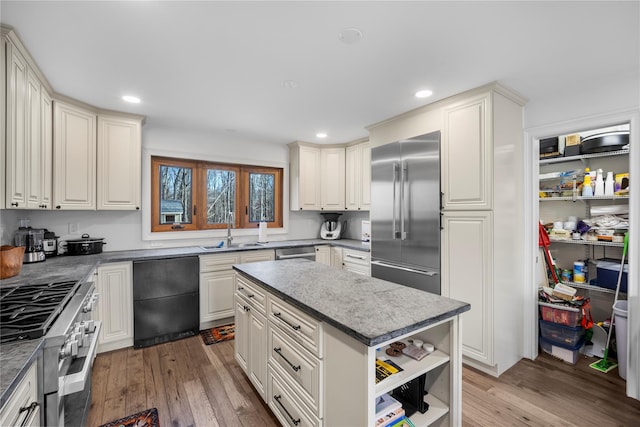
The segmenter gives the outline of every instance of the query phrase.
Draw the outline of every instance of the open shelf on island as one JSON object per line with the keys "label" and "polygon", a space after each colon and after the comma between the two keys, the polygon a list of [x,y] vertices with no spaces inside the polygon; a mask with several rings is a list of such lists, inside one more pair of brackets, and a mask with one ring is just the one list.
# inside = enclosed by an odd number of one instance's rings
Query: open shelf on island
{"label": "open shelf on island", "polygon": [[[448,354],[438,350],[436,350],[419,361],[404,355],[392,357],[386,355],[385,351],[388,345],[379,351],[379,356],[385,360],[390,360],[401,367],[403,371],[394,374],[384,379],[376,384],[375,395],[377,397],[392,390],[424,373],[428,372],[444,364],[449,362],[450,358]],[[404,342],[408,345],[412,344]]]}
{"label": "open shelf on island", "polygon": [[429,404],[429,410],[423,414],[419,412],[414,413],[411,417],[409,417],[415,426],[426,426],[430,425],[445,415],[449,412],[449,406],[443,402],[432,395],[428,393],[425,397],[425,401]]}

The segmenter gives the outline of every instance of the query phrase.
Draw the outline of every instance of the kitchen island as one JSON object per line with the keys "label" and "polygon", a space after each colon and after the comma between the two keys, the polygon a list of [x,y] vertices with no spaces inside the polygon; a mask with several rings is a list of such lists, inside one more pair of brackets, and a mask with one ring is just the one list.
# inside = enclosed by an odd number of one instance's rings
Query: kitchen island
{"label": "kitchen island", "polygon": [[[424,413],[417,412],[410,417],[416,426],[439,425],[459,425],[461,421],[461,354],[460,315],[471,308],[469,304],[377,279],[358,275],[304,260],[236,264],[236,359],[260,394],[283,424],[342,426],[375,426],[375,402],[378,397],[404,385],[414,386],[423,380],[429,409]],[[403,355],[387,356],[386,351],[392,343],[399,341],[411,346],[414,339],[434,344],[436,350],[419,361]],[[402,371],[376,382],[376,358],[391,360],[401,367]]]}

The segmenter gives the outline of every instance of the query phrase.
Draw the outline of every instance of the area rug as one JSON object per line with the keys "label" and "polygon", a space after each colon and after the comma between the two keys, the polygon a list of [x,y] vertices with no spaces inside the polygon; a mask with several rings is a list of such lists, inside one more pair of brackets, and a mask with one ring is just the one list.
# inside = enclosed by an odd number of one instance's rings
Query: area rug
{"label": "area rug", "polygon": [[224,325],[205,330],[200,331],[200,334],[205,344],[208,345],[214,344],[220,342],[234,339],[234,326],[233,322],[232,324]]}
{"label": "area rug", "polygon": [[153,408],[128,416],[124,418],[107,423],[100,426],[101,427],[160,427],[159,421],[158,412],[156,408]]}

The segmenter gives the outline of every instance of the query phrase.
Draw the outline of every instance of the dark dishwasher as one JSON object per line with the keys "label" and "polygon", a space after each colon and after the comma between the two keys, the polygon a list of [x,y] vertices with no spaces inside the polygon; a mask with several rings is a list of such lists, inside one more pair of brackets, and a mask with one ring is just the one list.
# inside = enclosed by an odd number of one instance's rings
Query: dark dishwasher
{"label": "dark dishwasher", "polygon": [[133,262],[134,335],[134,348],[140,348],[195,335],[199,328],[199,257],[181,257],[179,258],[161,259],[138,261]]}

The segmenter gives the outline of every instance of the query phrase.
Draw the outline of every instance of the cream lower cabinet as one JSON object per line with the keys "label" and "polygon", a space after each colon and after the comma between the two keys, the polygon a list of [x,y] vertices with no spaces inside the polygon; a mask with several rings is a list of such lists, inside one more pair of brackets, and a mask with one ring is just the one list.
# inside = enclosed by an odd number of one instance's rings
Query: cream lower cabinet
{"label": "cream lower cabinet", "polygon": [[97,121],[97,210],[139,210],[141,197],[141,120],[116,116],[111,116],[100,114]]}
{"label": "cream lower cabinet", "polygon": [[372,275],[371,274],[370,269],[370,253],[364,251],[360,251],[346,248],[343,248],[343,257],[342,261],[343,269],[356,273],[361,274],[368,276]]}
{"label": "cream lower cabinet", "polygon": [[324,245],[320,245],[322,246],[315,246],[315,257],[316,255],[315,261],[324,264],[328,265],[332,265],[331,260],[331,250],[330,246]]}
{"label": "cream lower cabinet", "polygon": [[344,248],[332,246],[330,250],[331,261],[331,265],[338,268],[342,268],[343,266],[343,249]]}
{"label": "cream lower cabinet", "polygon": [[94,318],[102,322],[102,326],[98,340],[98,353],[133,346],[133,271],[131,262],[121,262],[102,265],[97,268],[97,281],[96,286],[99,296]]}
{"label": "cream lower cabinet", "polygon": [[266,306],[266,295],[263,290],[240,276],[236,277],[235,294],[235,358],[262,398],[265,399],[267,379],[267,356],[264,350],[267,341]]}
{"label": "cream lower cabinet", "polygon": [[41,413],[40,409],[43,402],[38,402],[37,362],[34,362],[6,402],[0,410],[0,426],[19,426],[36,427],[41,425],[40,421]]}
{"label": "cream lower cabinet", "polygon": [[443,296],[470,303],[471,307],[470,311],[464,314],[464,334],[462,340],[462,348],[463,354],[490,366],[494,365],[493,316],[493,307],[492,228],[492,212],[448,212],[443,217],[442,248],[442,270],[443,274],[441,288]]}
{"label": "cream lower cabinet", "polygon": [[[325,322],[319,320],[295,307],[244,276],[238,274],[237,284],[245,289],[236,292],[237,311],[235,347],[236,359],[255,386],[248,360],[250,353],[261,353],[255,357],[263,368],[263,354],[266,358],[266,392],[263,398],[283,426],[376,426],[375,403],[377,398],[424,374],[426,391],[425,399],[431,407],[423,414],[417,412],[410,417],[415,426],[457,426],[461,424],[461,354],[459,345],[460,325],[458,315],[370,347]],[[434,344],[437,350],[419,362],[404,356],[393,358],[405,371],[376,384],[375,366],[377,357],[386,357],[384,351],[393,341],[404,341],[408,346],[411,339],[419,339]],[[248,325],[252,312],[260,310],[266,300],[267,340],[259,346],[263,336],[254,339]],[[249,303],[248,292],[254,294]]]}
{"label": "cream lower cabinet", "polygon": [[235,273],[232,267],[234,264],[275,260],[275,254],[274,250],[259,250],[257,251],[233,252],[205,255],[199,256],[200,264],[200,330],[212,327],[221,320],[233,317],[237,311],[234,302]]}

